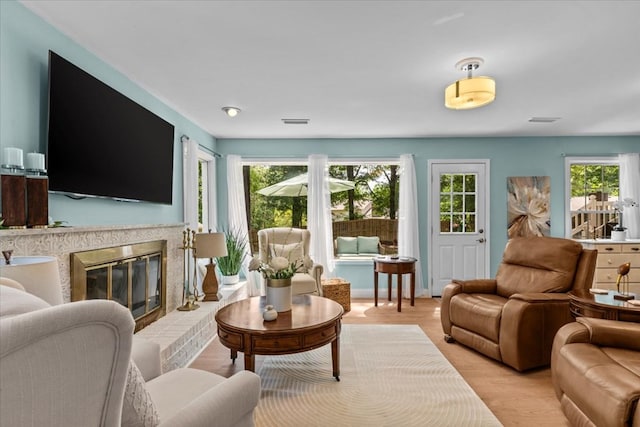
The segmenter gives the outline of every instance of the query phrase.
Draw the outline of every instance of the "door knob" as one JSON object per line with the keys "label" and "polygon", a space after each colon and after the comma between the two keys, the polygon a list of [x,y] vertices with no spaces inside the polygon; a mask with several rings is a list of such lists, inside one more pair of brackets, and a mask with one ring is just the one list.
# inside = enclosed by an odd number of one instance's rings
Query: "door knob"
{"label": "door knob", "polygon": [[480,238],[480,239],[475,240],[480,243],[484,243],[485,241],[485,239],[484,238]]}

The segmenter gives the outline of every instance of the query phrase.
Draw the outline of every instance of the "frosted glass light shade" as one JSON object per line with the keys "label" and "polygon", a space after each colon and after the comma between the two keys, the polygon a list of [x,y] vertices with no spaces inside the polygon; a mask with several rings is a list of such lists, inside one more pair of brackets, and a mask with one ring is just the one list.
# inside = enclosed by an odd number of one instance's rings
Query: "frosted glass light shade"
{"label": "frosted glass light shade", "polygon": [[470,109],[479,107],[487,104],[491,102],[495,99],[495,81],[489,77],[474,77],[460,80],[459,80],[447,87],[445,91],[445,107],[453,109]]}
{"label": "frosted glass light shade", "polygon": [[212,258],[225,256],[228,254],[227,251],[225,235],[224,233],[200,233],[195,235],[195,256],[198,258]]}

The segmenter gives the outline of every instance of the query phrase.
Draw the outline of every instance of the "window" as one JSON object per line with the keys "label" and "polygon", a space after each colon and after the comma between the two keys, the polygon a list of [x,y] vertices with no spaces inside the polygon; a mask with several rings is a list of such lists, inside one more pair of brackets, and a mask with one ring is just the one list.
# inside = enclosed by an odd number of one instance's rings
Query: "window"
{"label": "window", "polygon": [[568,207],[567,234],[569,238],[582,239],[609,238],[612,228],[618,223],[618,215],[613,204],[618,200],[620,192],[620,170],[617,158],[567,158],[566,162],[567,180]]}
{"label": "window", "polygon": [[210,190],[215,188],[215,161],[214,157],[199,149],[198,154],[198,204],[197,211],[199,228],[201,225],[203,233],[207,231],[216,223],[215,214],[215,194]]}
{"label": "window", "polygon": [[[388,250],[394,253],[397,243],[397,217],[399,186],[398,165],[394,164],[373,162],[366,164],[353,162],[330,162],[329,174],[331,179],[353,182],[353,190],[345,190],[335,182],[329,184],[333,190],[331,196],[334,239],[338,237],[378,236],[381,243],[381,251]],[[252,252],[257,252],[257,230],[273,227],[292,227],[306,228],[307,220],[307,207],[306,188],[292,188],[276,192],[278,184],[307,172],[307,167],[304,161],[284,163],[246,162],[243,168],[246,195],[245,196]],[[268,187],[272,191],[263,191]]]}

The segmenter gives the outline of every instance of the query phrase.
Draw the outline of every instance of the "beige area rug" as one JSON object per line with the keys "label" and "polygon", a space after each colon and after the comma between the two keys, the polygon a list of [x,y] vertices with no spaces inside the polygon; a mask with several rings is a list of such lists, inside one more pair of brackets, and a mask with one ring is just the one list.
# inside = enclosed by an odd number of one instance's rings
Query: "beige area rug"
{"label": "beige area rug", "polygon": [[341,373],[339,382],[332,377],[330,345],[308,352],[290,355],[266,357],[259,372],[262,382],[262,396],[255,413],[256,427],[279,426],[465,426],[502,426],[493,414],[417,325],[343,325],[341,336]]}

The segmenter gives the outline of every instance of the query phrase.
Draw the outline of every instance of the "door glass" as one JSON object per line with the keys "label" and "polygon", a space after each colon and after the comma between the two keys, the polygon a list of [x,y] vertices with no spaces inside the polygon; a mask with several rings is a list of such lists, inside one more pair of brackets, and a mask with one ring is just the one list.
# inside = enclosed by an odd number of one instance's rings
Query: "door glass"
{"label": "door glass", "polygon": [[440,233],[475,233],[477,228],[476,219],[476,203],[477,193],[476,191],[477,173],[462,173],[458,174],[440,174]]}

